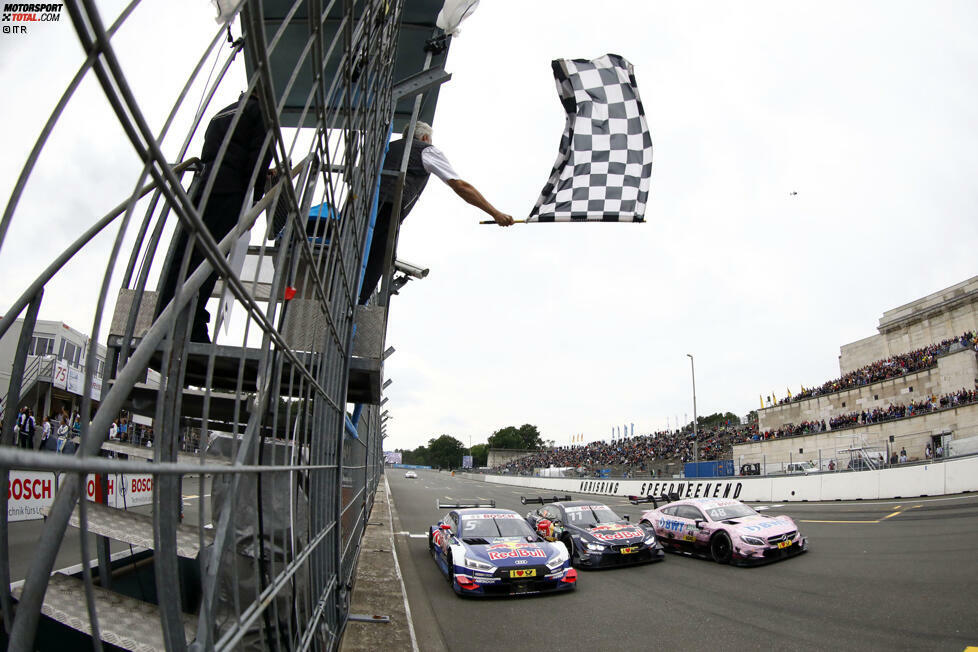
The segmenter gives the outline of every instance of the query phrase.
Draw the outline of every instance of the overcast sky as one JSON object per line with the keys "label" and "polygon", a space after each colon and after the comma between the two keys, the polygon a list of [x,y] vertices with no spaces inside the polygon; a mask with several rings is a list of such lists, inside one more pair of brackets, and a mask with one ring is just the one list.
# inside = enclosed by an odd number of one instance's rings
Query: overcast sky
{"label": "overcast sky", "polygon": [[[447,65],[454,78],[441,90],[433,136],[462,178],[474,184],[497,207],[518,217],[527,216],[550,172],[564,124],[549,61],[618,53],[633,63],[654,143],[652,191],[645,224],[531,224],[503,228],[477,225],[485,217],[433,178],[400,233],[399,257],[432,269],[427,279],[411,282],[393,301],[388,342],[398,350],[387,362],[390,448],[416,446],[443,433],[477,444],[501,427],[531,423],[560,445],[579,432],[589,441],[609,437],[613,426],[634,423],[637,435],[693,418],[689,352],[695,356],[698,414],[729,411],[742,415],[758,406],[758,396],[821,383],[838,375],[839,346],[873,334],[882,312],[976,275],[978,185],[978,5],[972,2],[576,2],[485,1],[454,40]],[[56,253],[129,191],[139,163],[91,81],[46,150],[0,257],[0,305],[8,305]],[[0,34],[0,117],[4,130],[0,193],[5,199],[40,128],[81,58],[70,23],[39,26],[29,39]],[[134,90],[156,129],[190,69],[216,28],[209,2],[190,0],[141,6],[118,40]],[[88,332],[109,241],[106,237],[46,297],[42,318],[59,319]],[[242,87],[240,70],[226,91],[232,99]],[[101,3],[109,20],[121,3]]]}

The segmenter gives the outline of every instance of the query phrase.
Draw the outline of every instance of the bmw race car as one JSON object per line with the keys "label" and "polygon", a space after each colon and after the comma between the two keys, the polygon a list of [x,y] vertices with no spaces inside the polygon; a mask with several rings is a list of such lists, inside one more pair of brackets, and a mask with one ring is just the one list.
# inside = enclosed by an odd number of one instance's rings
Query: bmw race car
{"label": "bmw race car", "polygon": [[520,497],[523,504],[542,503],[540,508],[527,514],[526,519],[542,537],[550,541],[561,541],[570,551],[572,564],[583,567],[606,567],[664,560],[664,552],[650,527],[632,524],[605,505],[594,501],[572,501],[570,495],[562,499],[555,497],[547,504],[542,504],[551,499]]}
{"label": "bmw race car", "polygon": [[720,563],[731,563],[737,565],[755,565],[796,555],[808,550],[808,542],[790,517],[762,515],[739,501],[730,499],[696,498],[671,502],[660,506],[654,497],[642,499],[632,498],[631,503],[656,502],[656,509],[643,512],[641,523],[653,528],[658,538],[666,548],[674,551],[708,557]]}
{"label": "bmw race car", "polygon": [[[571,566],[567,549],[563,544],[548,542],[539,537],[520,515],[510,510],[497,509],[474,505],[466,508],[453,509],[436,525],[430,528],[428,536],[429,549],[438,567],[446,577],[456,594],[464,596],[513,595],[572,590],[576,587],[577,573]],[[439,502],[439,507],[462,507],[462,504],[446,505]]]}

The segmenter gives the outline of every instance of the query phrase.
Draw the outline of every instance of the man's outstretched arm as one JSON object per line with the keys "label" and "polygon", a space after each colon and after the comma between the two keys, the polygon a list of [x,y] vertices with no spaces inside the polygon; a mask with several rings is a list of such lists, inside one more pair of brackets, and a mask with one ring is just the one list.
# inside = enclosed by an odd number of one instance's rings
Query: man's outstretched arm
{"label": "man's outstretched arm", "polygon": [[490,204],[476,188],[469,183],[461,179],[451,179],[446,182],[454,191],[461,198],[468,203],[482,210],[488,214],[494,219],[496,223],[502,226],[509,226],[513,224],[514,220],[510,215],[503,213]]}

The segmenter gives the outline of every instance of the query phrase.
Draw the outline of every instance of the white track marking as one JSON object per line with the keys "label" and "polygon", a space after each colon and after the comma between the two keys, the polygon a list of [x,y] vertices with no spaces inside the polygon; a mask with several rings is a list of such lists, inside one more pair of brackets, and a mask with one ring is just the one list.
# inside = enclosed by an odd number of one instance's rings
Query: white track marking
{"label": "white track marking", "polygon": [[[406,613],[406,617],[408,624],[412,647],[412,652],[419,652],[412,616],[403,579],[400,568],[396,547],[392,535],[391,540],[391,550],[395,568],[396,575],[401,586],[403,601]],[[388,506],[389,523],[393,521],[393,515],[392,500],[389,488],[389,484],[385,481],[385,490]]]}
{"label": "white track marking", "polygon": [[911,501],[923,504],[934,502],[942,502],[964,500],[970,500],[974,501],[978,500],[978,495],[965,495],[963,496],[942,497],[906,498],[897,500],[883,501],[875,501],[871,500],[843,502],[831,501],[809,502],[792,502],[783,506],[792,508],[799,507],[816,507],[821,508],[835,506],[863,506],[886,505],[900,505]]}

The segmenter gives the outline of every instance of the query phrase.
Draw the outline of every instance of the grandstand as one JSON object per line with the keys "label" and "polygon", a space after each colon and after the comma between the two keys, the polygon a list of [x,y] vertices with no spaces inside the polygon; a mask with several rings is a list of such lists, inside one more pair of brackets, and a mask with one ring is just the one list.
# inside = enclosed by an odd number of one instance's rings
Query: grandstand
{"label": "grandstand", "polygon": [[[698,430],[694,439],[692,423],[677,431],[664,431],[620,439],[610,442],[598,441],[578,446],[567,446],[526,453],[520,456],[510,456],[503,462],[489,465],[496,472],[526,475],[540,475],[547,468],[563,468],[573,470],[567,474],[626,476],[634,477],[672,475],[681,471],[683,463],[702,460],[730,459],[732,444],[748,439],[756,431],[754,424],[740,425],[731,424]],[[490,460],[495,459],[490,450]]]}
{"label": "grandstand", "polygon": [[[910,460],[926,459],[927,447],[952,449],[955,445],[978,435],[978,403],[974,400],[978,382],[978,276],[889,311],[880,320],[880,334],[841,347],[840,377],[809,389],[758,412],[758,433],[752,434],[748,443],[733,446],[734,464],[764,462],[777,465],[802,460],[833,461],[840,450],[852,448],[852,442],[887,451],[906,449]],[[867,360],[869,352],[885,355]]]}

